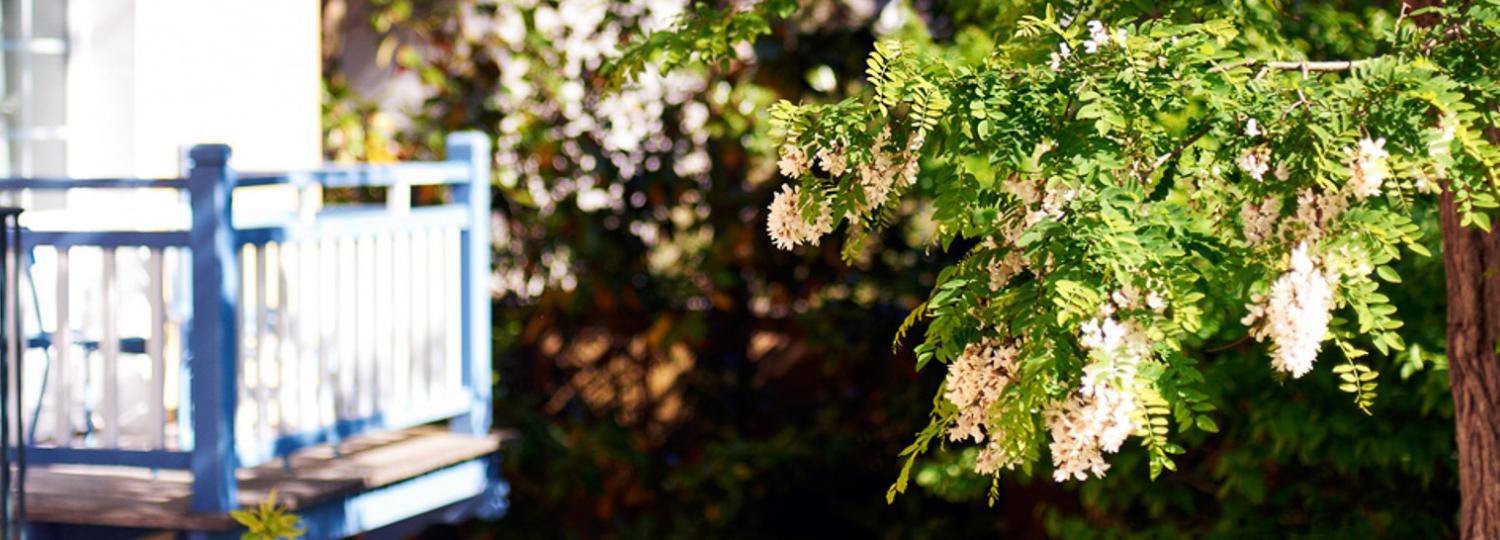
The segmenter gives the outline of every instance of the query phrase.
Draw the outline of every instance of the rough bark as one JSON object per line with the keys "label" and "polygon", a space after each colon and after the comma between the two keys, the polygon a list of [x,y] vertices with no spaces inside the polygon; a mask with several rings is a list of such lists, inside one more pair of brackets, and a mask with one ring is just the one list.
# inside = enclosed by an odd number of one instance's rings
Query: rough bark
{"label": "rough bark", "polygon": [[1461,496],[1460,533],[1464,539],[1500,540],[1500,360],[1495,349],[1500,342],[1500,235],[1463,227],[1452,194],[1445,191],[1440,201],[1447,302],[1447,347],[1450,381],[1455,407]]}

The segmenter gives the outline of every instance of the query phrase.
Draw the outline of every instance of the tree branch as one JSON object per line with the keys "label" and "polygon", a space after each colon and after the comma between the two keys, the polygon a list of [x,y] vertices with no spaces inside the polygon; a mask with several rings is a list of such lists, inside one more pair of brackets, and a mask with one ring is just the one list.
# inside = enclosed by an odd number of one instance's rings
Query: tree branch
{"label": "tree branch", "polygon": [[1207,348],[1202,351],[1206,353],[1215,353],[1222,352],[1237,348],[1242,345],[1248,342],[1252,337],[1248,334],[1224,344]]}
{"label": "tree branch", "polygon": [[1347,71],[1366,63],[1370,59],[1331,61],[1269,61],[1263,62],[1253,59],[1219,66],[1211,70],[1211,72],[1222,72],[1241,67],[1260,65],[1267,69],[1289,70],[1328,72]]}
{"label": "tree branch", "polygon": [[1158,157],[1154,162],[1151,168],[1143,172],[1140,176],[1143,181],[1150,178],[1160,167],[1179,156],[1184,150],[1209,132],[1209,128],[1203,128],[1184,139],[1178,146],[1171,151]]}

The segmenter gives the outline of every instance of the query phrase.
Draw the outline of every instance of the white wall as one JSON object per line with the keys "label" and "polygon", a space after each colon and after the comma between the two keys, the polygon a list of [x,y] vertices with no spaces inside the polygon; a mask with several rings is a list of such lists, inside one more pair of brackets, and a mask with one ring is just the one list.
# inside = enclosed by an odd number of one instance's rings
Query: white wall
{"label": "white wall", "polygon": [[311,168],[321,162],[319,5],[317,0],[70,0],[70,57],[68,89],[68,173],[73,176],[176,177],[183,149],[200,142],[223,142],[234,147],[233,165],[240,170],[278,170]]}

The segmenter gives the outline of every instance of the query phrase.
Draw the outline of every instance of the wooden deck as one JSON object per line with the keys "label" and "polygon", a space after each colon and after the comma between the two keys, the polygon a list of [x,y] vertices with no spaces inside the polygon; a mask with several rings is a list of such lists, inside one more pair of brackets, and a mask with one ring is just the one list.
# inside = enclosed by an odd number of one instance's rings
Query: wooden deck
{"label": "wooden deck", "polygon": [[[240,506],[252,506],[263,500],[275,488],[278,500],[296,511],[323,502],[389,485],[496,452],[501,444],[502,435],[477,437],[429,427],[366,435],[340,442],[338,456],[330,445],[310,448],[294,454],[289,472],[280,461],[238,471]],[[27,517],[30,521],[162,529],[201,530],[227,530],[235,525],[228,515],[189,512],[192,477],[188,471],[153,471],[143,468],[60,465],[29,468],[27,482]]]}

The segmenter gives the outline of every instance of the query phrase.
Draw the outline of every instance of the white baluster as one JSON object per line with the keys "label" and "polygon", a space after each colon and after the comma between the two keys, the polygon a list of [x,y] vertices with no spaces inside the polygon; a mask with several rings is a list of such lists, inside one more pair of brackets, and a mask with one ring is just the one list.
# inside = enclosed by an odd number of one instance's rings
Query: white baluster
{"label": "white baluster", "polygon": [[430,283],[431,277],[426,259],[428,243],[425,230],[416,229],[408,231],[411,275],[409,281],[411,314],[410,319],[410,351],[411,361],[408,373],[409,377],[408,385],[411,389],[413,405],[425,403],[430,397],[427,384],[427,370],[429,335],[429,319],[427,311],[428,302],[425,287]]}
{"label": "white baluster", "polygon": [[428,338],[429,342],[426,381],[428,387],[427,394],[433,398],[429,401],[439,401],[446,397],[442,392],[443,363],[446,358],[444,332],[447,325],[444,293],[446,289],[446,283],[450,278],[446,273],[443,244],[441,230],[437,228],[428,230],[428,250],[425,256],[430,267],[430,282],[428,286],[430,292],[427,296],[429,316]]}
{"label": "white baluster", "polygon": [[293,303],[296,295],[291,281],[295,278],[293,265],[298,244],[283,243],[278,246],[277,311],[278,315],[276,319],[277,339],[276,355],[277,373],[276,402],[278,406],[278,434],[286,434],[292,424],[292,415],[296,413],[291,399],[296,396],[293,386],[298,384],[296,368],[300,365],[298,351],[293,343],[294,322],[299,315],[295,310]]}
{"label": "white baluster", "polygon": [[164,449],[166,428],[165,407],[165,335],[166,327],[164,273],[164,256],[161,248],[151,248],[148,265],[149,283],[147,294],[151,312],[150,325],[151,335],[147,344],[147,352],[151,362],[151,370],[148,385],[147,404],[150,418],[147,423],[152,431],[148,443],[154,449]]}
{"label": "white baluster", "polygon": [[375,240],[369,236],[359,236],[355,241],[357,246],[356,295],[353,301],[357,311],[357,345],[355,390],[358,407],[357,413],[359,417],[367,417],[373,413],[374,384],[375,316],[374,298],[379,292],[375,290],[373,250]]}
{"label": "white baluster", "polygon": [[103,438],[105,446],[111,448],[119,447],[121,412],[119,402],[119,341],[116,310],[119,302],[116,292],[117,256],[117,248],[109,247],[102,250],[103,261],[100,297],[101,337],[99,345],[103,366],[103,375],[101,383],[103,387],[103,396],[100,414],[103,420]]}
{"label": "white baluster", "polygon": [[255,254],[255,336],[256,382],[255,390],[256,420],[256,437],[262,441],[270,440],[273,429],[270,420],[270,374],[272,370],[271,361],[274,354],[270,345],[270,332],[267,282],[268,260],[267,253],[271,247],[269,243],[257,247]]}
{"label": "white baluster", "polygon": [[409,260],[412,256],[411,249],[410,234],[405,231],[392,234],[393,254],[392,266],[393,272],[392,308],[393,360],[391,372],[394,383],[391,407],[404,411],[410,410],[412,405],[412,389],[411,368],[413,358],[411,352],[412,321],[411,314],[412,274]]}
{"label": "white baluster", "polygon": [[70,402],[67,373],[71,354],[72,342],[69,320],[69,248],[59,246],[56,257],[57,289],[56,319],[52,341],[57,353],[55,359],[56,365],[52,367],[51,379],[48,390],[54,392],[55,422],[57,445],[68,446],[72,439],[72,428],[70,418]]}
{"label": "white baluster", "polygon": [[395,341],[392,325],[394,305],[392,277],[393,264],[391,240],[389,233],[382,233],[375,238],[375,309],[376,337],[373,380],[374,386],[372,411],[379,412],[385,409],[387,404],[382,401],[390,399],[390,372]]}
{"label": "white baluster", "polygon": [[339,311],[338,330],[340,347],[336,369],[339,382],[339,419],[354,417],[357,404],[357,383],[355,378],[357,367],[357,323],[358,313],[356,308],[357,288],[357,279],[348,277],[352,271],[357,277],[356,242],[351,237],[340,240],[340,253],[338,274],[346,278],[338,280],[339,294],[336,304]]}
{"label": "white baluster", "polygon": [[323,412],[319,418],[322,425],[329,425],[335,421],[340,411],[339,387],[335,372],[338,352],[341,343],[337,331],[337,321],[340,314],[337,304],[339,281],[334,278],[340,269],[338,264],[339,246],[335,240],[325,240],[321,242],[319,275],[320,319],[319,368],[320,372],[319,395],[319,410]]}
{"label": "white baluster", "polygon": [[249,442],[254,433],[254,419],[252,414],[255,409],[252,397],[250,376],[256,372],[250,368],[254,360],[254,350],[251,346],[253,334],[245,331],[247,318],[253,317],[254,301],[254,273],[250,266],[254,264],[256,258],[251,254],[251,250],[256,250],[254,246],[246,245],[241,247],[237,263],[240,267],[241,291],[235,310],[239,356],[239,360],[236,364],[236,393],[235,428],[237,441]]}
{"label": "white baluster", "polygon": [[[445,333],[445,363],[444,368],[445,382],[444,395],[456,396],[462,382],[462,344],[461,267],[462,263],[461,254],[462,245],[459,228],[448,228],[446,232],[445,240],[447,265],[446,270],[445,291],[442,297],[447,304],[444,329]],[[476,377],[489,377],[487,374],[476,374]],[[476,283],[476,288],[487,284]]]}

